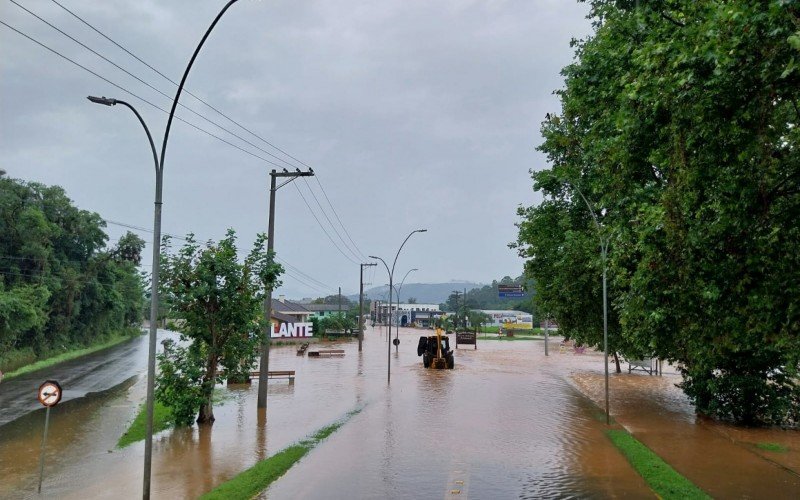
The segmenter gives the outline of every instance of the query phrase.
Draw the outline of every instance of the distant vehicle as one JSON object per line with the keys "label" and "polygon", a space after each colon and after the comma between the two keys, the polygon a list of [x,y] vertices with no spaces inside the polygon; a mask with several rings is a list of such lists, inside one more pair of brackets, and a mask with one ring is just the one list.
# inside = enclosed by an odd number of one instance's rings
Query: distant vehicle
{"label": "distant vehicle", "polygon": [[418,356],[422,356],[423,360],[423,365],[425,368],[446,369],[454,369],[454,355],[449,345],[449,337],[443,335],[442,329],[436,328],[436,336],[421,336],[417,347]]}

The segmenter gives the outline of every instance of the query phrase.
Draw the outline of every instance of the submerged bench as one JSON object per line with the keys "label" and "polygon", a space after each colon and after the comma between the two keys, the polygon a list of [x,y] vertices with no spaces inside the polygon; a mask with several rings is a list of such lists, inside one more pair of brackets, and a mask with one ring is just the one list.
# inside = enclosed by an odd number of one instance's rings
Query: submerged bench
{"label": "submerged bench", "polygon": [[[288,379],[290,383],[293,383],[295,378],[295,370],[285,370],[281,371],[268,371],[268,379]],[[260,371],[251,371],[248,378],[247,383],[250,383],[250,379],[259,379]],[[220,375],[224,377],[224,372],[221,372]]]}
{"label": "submerged bench", "polygon": [[657,368],[653,368],[653,358],[645,358],[640,360],[626,360],[629,366],[629,375],[632,371],[636,370],[645,372],[652,376],[655,371],[657,374]]}
{"label": "submerged bench", "polygon": [[309,343],[304,343],[298,348],[297,353],[297,355],[304,355],[306,351],[309,346]]}
{"label": "submerged bench", "polygon": [[308,354],[309,357],[334,356],[344,356],[345,352],[343,349],[333,349],[329,350],[309,351]]}
{"label": "submerged bench", "polygon": [[[282,371],[268,371],[268,379],[289,379],[290,383],[294,381],[295,375],[295,370],[286,370]],[[257,379],[259,376],[259,371],[251,371],[250,376]]]}

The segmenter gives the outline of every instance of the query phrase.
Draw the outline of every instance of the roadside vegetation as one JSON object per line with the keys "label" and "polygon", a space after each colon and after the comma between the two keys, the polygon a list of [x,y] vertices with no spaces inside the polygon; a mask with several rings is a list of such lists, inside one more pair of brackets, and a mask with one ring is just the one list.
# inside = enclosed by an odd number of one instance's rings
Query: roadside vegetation
{"label": "roadside vegetation", "polygon": [[768,442],[760,442],[756,444],[756,447],[762,450],[781,453],[784,453],[788,451],[787,447],[778,443]]}
{"label": "roadside vegetation", "polygon": [[280,451],[276,454],[258,463],[200,497],[202,500],[231,499],[250,499],[265,489],[276,480],[286,473],[292,466],[300,460],[322,441],[334,433],[350,419],[362,410],[358,409],[348,413],[344,418],[319,430],[309,437]]}
{"label": "roadside vegetation", "polygon": [[140,323],[143,315],[144,290],[141,277],[136,268],[140,261],[145,242],[132,233],[127,233],[114,245],[108,246],[108,237],[103,229],[106,225],[100,215],[76,208],[61,187],[10,179],[0,170],[0,371],[13,372],[24,366],[75,350],[104,344],[125,334]]}
{"label": "roadside vegetation", "polygon": [[[120,438],[117,444],[117,448],[124,448],[134,443],[145,439],[146,429],[146,405],[142,404],[139,408],[137,415],[131,423],[128,429]],[[154,401],[153,428],[153,434],[174,427],[175,420],[169,407],[158,401]]]}
{"label": "roadside vegetation", "polygon": [[[683,379],[681,386],[699,413],[747,425],[800,426],[800,308],[796,307],[800,289],[800,160],[800,30],[800,14],[796,2],[764,1],[627,2],[591,0],[594,34],[575,42],[576,60],[562,70],[565,80],[559,111],[548,113],[541,126],[544,142],[539,148],[550,164],[531,168],[534,187],[544,198],[539,205],[519,208],[518,239],[513,245],[525,260],[525,276],[536,283],[535,305],[539,315],[553,317],[560,333],[583,345],[600,346],[603,335],[603,271],[608,275],[608,344],[619,368],[617,353],[633,359],[656,357],[679,365]],[[606,261],[599,251],[601,240],[609,246]]]}
{"label": "roadside vegetation", "polygon": [[126,341],[133,339],[141,334],[140,330],[132,328],[125,333],[114,336],[103,342],[84,348],[78,348],[29,364],[27,364],[18,369],[8,373],[4,373],[4,379],[10,379],[24,374],[33,372],[62,362],[71,360],[112,347]]}
{"label": "roadside vegetation", "polygon": [[606,432],[612,442],[623,454],[636,471],[640,474],[651,489],[656,493],[658,497],[667,500],[679,500],[710,499],[711,497],[707,495],[690,481],[676,471],[648,448],[624,430],[613,429]]}

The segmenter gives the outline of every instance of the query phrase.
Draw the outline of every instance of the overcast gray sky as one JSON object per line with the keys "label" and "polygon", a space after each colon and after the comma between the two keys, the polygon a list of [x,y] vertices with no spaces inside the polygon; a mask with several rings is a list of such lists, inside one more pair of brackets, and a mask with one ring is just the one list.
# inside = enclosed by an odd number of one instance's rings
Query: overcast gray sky
{"label": "overcast gray sky", "polygon": [[[574,58],[569,39],[585,37],[590,31],[586,4],[574,0],[310,1],[240,1],[228,11],[208,40],[187,80],[187,89],[271,143],[315,169],[318,179],[299,180],[278,191],[275,246],[279,258],[291,265],[279,293],[298,298],[334,293],[340,285],[345,293],[358,292],[358,252],[391,260],[408,232],[427,227],[428,233],[415,235],[404,248],[397,265],[397,280],[410,268],[419,268],[409,282],[438,282],[456,279],[481,282],[521,273],[522,261],[506,245],[516,237],[516,206],[537,202],[527,170],[545,167],[543,156],[534,150],[541,141],[539,125],[546,113],[560,109],[553,91],[563,85],[559,70]],[[115,221],[152,229],[154,180],[151,152],[139,123],[126,108],[93,105],[84,98],[91,94],[125,99],[139,109],[151,129],[159,150],[167,115],[0,25],[0,165],[11,177],[63,186],[77,205]],[[270,164],[175,121],[166,154],[163,227],[170,234],[196,233],[200,239],[220,238],[229,226],[237,230],[244,253],[258,232],[266,232]],[[225,2],[205,0],[57,0],[64,6],[177,82],[198,41]],[[0,0],[0,19],[130,91],[168,110],[171,101],[79,46],[7,0]],[[14,0],[172,97],[176,87],[119,49],[50,0]],[[276,156],[284,156],[184,93],[180,102]],[[261,157],[280,162],[180,107],[177,115]],[[382,267],[367,276],[376,286],[389,281]],[[298,193],[298,187],[337,247],[327,237]],[[108,225],[112,244],[127,229]]]}

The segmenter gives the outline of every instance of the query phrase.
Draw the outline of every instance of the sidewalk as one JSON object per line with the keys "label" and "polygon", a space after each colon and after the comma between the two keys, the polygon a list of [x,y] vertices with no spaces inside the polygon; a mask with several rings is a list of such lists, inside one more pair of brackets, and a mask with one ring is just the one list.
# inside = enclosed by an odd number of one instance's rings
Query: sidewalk
{"label": "sidewalk", "polygon": [[[736,427],[695,416],[693,408],[681,390],[674,386],[682,380],[677,373],[669,372],[662,377],[643,374],[628,374],[624,365],[622,374],[613,374],[614,367],[612,362],[609,386],[611,416],[622,426],[679,472],[714,498],[748,498],[793,499],[800,498],[800,431],[786,431],[775,429],[750,429]],[[602,372],[602,357],[591,354],[569,378],[574,385],[600,407],[604,407],[604,378]],[[789,451],[768,451],[757,448],[757,443],[777,443]]]}

